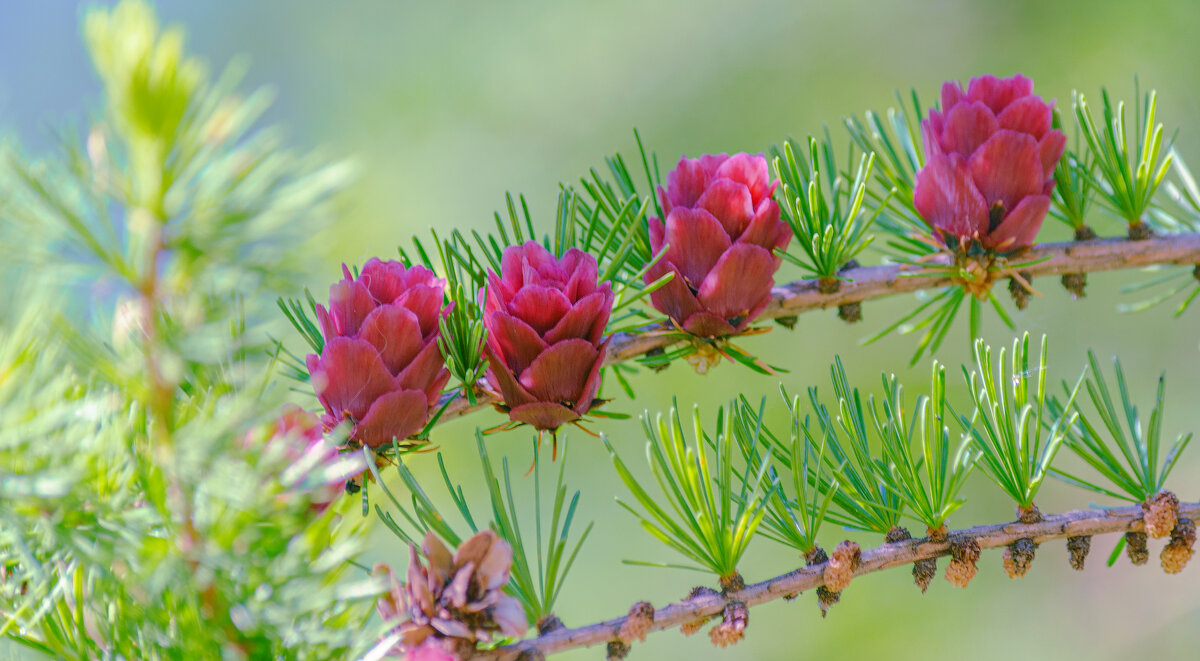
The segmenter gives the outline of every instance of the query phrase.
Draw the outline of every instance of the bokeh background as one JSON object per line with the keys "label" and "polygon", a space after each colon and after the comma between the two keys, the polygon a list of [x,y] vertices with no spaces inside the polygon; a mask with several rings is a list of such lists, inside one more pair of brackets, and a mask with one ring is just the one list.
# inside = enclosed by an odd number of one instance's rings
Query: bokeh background
{"label": "bokeh background", "polygon": [[[249,58],[248,86],[270,85],[278,94],[269,118],[286,125],[292,144],[355,160],[361,177],[343,197],[325,256],[309,270],[317,293],[338,275],[338,263],[388,255],[430,226],[487,229],[507,190],[526,194],[537,217],[549,223],[559,182],[573,182],[613,152],[632,153],[635,126],[667,168],[682,153],[759,150],[788,136],[803,137],[827,125],[840,141],[842,116],[893,104],[893,90],[913,87],[931,104],[942,81],[985,73],[1030,75],[1039,93],[1068,107],[1074,88],[1094,96],[1104,84],[1120,98],[1132,99],[1133,75],[1160,91],[1160,117],[1177,135],[1181,152],[1200,163],[1199,3],[1174,0],[970,1],[964,0],[727,2],[692,0],[668,2],[330,2],[289,0],[204,3],[158,1],[161,18],[187,27],[189,48],[219,68],[235,57]],[[985,554],[978,577],[965,592],[938,578],[925,596],[912,586],[908,571],[888,571],[856,581],[823,621],[811,595],[754,608],[746,641],[731,650],[715,650],[704,635],[658,634],[634,648],[634,658],[928,658],[951,655],[971,659],[1194,659],[1200,657],[1200,560],[1173,578],[1151,565],[1103,567],[1114,538],[1096,539],[1086,572],[1070,571],[1062,543],[1046,544],[1027,578],[1013,582],[1002,573],[998,551]],[[1200,309],[1174,321],[1166,307],[1135,315],[1115,315],[1119,287],[1135,275],[1092,275],[1087,298],[1074,302],[1051,280],[1034,283],[1045,296],[1014,317],[1021,329],[1051,335],[1051,381],[1078,377],[1088,349],[1121,356],[1146,411],[1158,372],[1168,368],[1167,435],[1200,428]],[[816,384],[828,391],[828,363],[839,353],[859,386],[877,392],[879,371],[899,373],[912,393],[928,383],[928,360],[907,367],[915,339],[895,336],[865,347],[859,341],[914,304],[906,297],[866,304],[864,323],[848,328],[830,312],[804,315],[796,329],[747,340],[744,346],[791,371],[775,379],[727,363],[701,379],[684,364],[635,378],[636,402],[619,395],[612,408],[631,413],[696,402],[707,414],[737,392],[774,398],[779,379],[795,392]],[[0,24],[0,128],[34,152],[50,147],[53,128],[85,125],[100,96],[79,36],[80,5],[65,2],[7,3]],[[557,612],[571,626],[619,615],[639,598],[661,605],[685,595],[699,575],[622,565],[622,558],[675,561],[612,501],[625,495],[598,440],[568,433],[570,486],[583,490],[579,521],[596,521]],[[499,423],[496,413],[482,412],[437,430],[450,472],[486,508],[472,429]],[[1011,518],[1011,506],[977,473],[965,489],[970,502],[950,520],[956,527]],[[741,564],[748,581],[762,580],[798,565],[794,553],[762,539]],[[641,465],[643,439],[637,420],[600,423],[631,464]],[[530,460],[530,435],[522,430],[488,437],[494,456],[507,455],[519,475]],[[1038,500],[1045,512],[1084,506],[1092,496],[1051,480]],[[1168,484],[1189,501],[1200,496],[1200,449],[1193,449]],[[405,562],[404,547],[379,525],[367,562]],[[964,319],[938,356],[955,374],[969,352]],[[879,540],[830,527],[822,535],[827,548],[847,536],[873,547]],[[433,456],[415,458],[413,468],[437,494]],[[992,343],[1008,343],[1013,334],[992,318],[984,330]],[[1102,234],[1119,234],[1122,225],[1098,212],[1091,224]],[[603,652],[586,649],[561,658],[594,660]],[[1043,241],[1066,235],[1048,219]]]}

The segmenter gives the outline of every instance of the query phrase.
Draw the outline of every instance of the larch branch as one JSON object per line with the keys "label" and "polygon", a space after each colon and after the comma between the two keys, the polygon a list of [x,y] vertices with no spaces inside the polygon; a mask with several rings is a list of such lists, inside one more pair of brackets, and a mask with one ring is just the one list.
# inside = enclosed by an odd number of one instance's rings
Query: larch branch
{"label": "larch branch", "polygon": [[[948,555],[953,545],[961,540],[974,539],[985,549],[1006,546],[1020,539],[1029,538],[1036,543],[1057,539],[1144,530],[1142,506],[1134,506],[1109,509],[1077,510],[1047,516],[1039,523],[1017,522],[978,526],[950,532],[946,541],[935,542],[923,538],[885,544],[872,550],[864,551],[855,572],[855,577],[909,564],[918,560]],[[752,606],[823,586],[825,563],[808,567],[803,567],[745,588],[726,597],[716,594],[700,595],[656,610],[649,631],[658,631],[721,615],[728,599],[735,599]],[[604,644],[618,639],[618,634],[627,617],[619,617],[582,627],[557,629],[539,637],[489,651],[481,651],[474,658],[505,661],[549,655],[570,649]],[[1181,503],[1178,510],[1179,517],[1200,518],[1200,502]]]}
{"label": "larch branch", "polygon": [[[1010,263],[1038,262],[1020,270],[1030,277],[1099,272],[1159,265],[1200,265],[1200,232],[1154,236],[1145,240],[1131,240],[1124,238],[1106,238],[1039,245],[1009,259]],[[766,320],[904,293],[942,287],[952,284],[945,271],[897,264],[850,268],[842,274],[846,279],[835,293],[820,294],[816,279],[803,279],[774,287],[772,301],[758,318]],[[621,333],[613,337],[606,356],[606,364],[620,363],[674,343],[677,339],[652,332],[662,327],[650,326],[637,333]],[[438,422],[456,418],[494,403],[494,398],[481,391],[474,406],[461,398],[451,401]],[[947,265],[950,259],[947,254],[929,262],[930,266]]]}

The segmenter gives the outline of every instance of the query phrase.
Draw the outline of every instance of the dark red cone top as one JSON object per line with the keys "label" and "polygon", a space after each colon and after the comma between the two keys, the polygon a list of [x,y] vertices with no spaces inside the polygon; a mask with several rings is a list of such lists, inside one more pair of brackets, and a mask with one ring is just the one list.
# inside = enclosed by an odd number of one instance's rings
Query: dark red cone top
{"label": "dark red cone top", "polygon": [[500,275],[490,271],[484,315],[488,335],[485,351],[489,361],[487,380],[501,395],[513,421],[526,423],[540,430],[552,430],[580,418],[591,408],[600,385],[600,371],[609,339],[602,337],[612,311],[613,295],[610,283],[598,284],[598,264],[591,255],[572,248],[559,260],[540,244],[532,241],[504,250]]}
{"label": "dark red cone top", "polygon": [[652,250],[657,254],[664,244],[670,244],[666,254],[644,275],[647,285],[667,273],[675,273],[673,280],[650,295],[653,306],[689,333],[706,337],[722,337],[742,331],[770,301],[775,273],[782,261],[773,251],[785,247],[792,238],[792,231],[780,218],[780,210],[772,195],[778,183],[771,181],[766,160],[761,154],[704,155],[698,159],[683,158],[669,175],[667,189],[658,189],[665,220],[649,218],[649,237]]}
{"label": "dark red cone top", "polygon": [[317,317],[326,343],[320,356],[311,354],[306,358],[315,391],[327,413],[322,420],[328,430],[347,419],[352,421],[351,439],[373,448],[412,436],[423,428],[450,375],[438,347],[439,319],[443,312],[445,282],[422,266],[405,267],[401,262],[370,259],[356,280],[343,265],[344,279],[331,286],[329,308],[317,305]]}
{"label": "dark red cone top", "polygon": [[946,82],[942,89],[942,111],[932,110],[922,125],[927,161],[917,178],[913,201],[921,217],[934,229],[934,234],[951,248],[976,240],[988,251],[1007,252],[1032,245],[1050,206],[1054,172],[1065,147],[1065,135],[1052,127],[1052,105],[1032,93],[1033,82],[1020,74],[1002,80],[990,75],[971,79],[966,93],[957,82]]}

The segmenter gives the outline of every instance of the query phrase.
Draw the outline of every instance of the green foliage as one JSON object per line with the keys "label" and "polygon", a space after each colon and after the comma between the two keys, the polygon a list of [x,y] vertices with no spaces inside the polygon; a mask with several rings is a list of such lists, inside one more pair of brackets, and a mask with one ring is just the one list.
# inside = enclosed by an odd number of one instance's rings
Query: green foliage
{"label": "green foliage", "polygon": [[[1088,481],[1056,468],[1052,469],[1056,476],[1071,484],[1111,497],[1132,502],[1143,502],[1161,490],[1168,475],[1192,437],[1191,433],[1179,435],[1164,456],[1162,452],[1162,422],[1165,403],[1165,376],[1159,376],[1154,407],[1145,426],[1131,398],[1120,362],[1114,357],[1113,361],[1120,407],[1116,406],[1108,383],[1093,353],[1088,353],[1091,375],[1086,382],[1086,389],[1099,423],[1080,409],[1077,402],[1072,409],[1078,419],[1066,429],[1066,443],[1071,450],[1101,475],[1112,488]],[[1052,398],[1049,405],[1053,416],[1063,418],[1070,404],[1064,405]]]}
{"label": "green foliage", "polygon": [[[881,440],[886,469],[879,471],[890,490],[896,494],[913,515],[931,530],[938,530],[945,522],[947,517],[966,502],[957,497],[975,463],[965,439],[953,450],[947,423],[947,405],[945,387],[945,368],[934,360],[932,371],[930,395],[918,395],[911,422],[906,422],[902,388],[894,375],[883,377],[884,393],[881,416],[872,397],[871,404],[872,421]],[[920,455],[914,458],[912,446],[919,442]]]}
{"label": "green foliage", "polygon": [[1132,226],[1150,220],[1146,213],[1152,204],[1154,195],[1170,168],[1172,159],[1170,141],[1164,142],[1162,124],[1155,123],[1157,101],[1156,92],[1152,91],[1139,98],[1140,105],[1135,110],[1133,145],[1129,144],[1126,132],[1124,101],[1113,104],[1107,91],[1102,89],[1102,126],[1097,126],[1085,96],[1076,92],[1074,96],[1075,115],[1100,175],[1095,184],[1100,200],[1115,214]]}
{"label": "green foliage", "polygon": [[274,369],[263,327],[267,312],[244,303],[295,286],[326,200],[347,177],[344,165],[319,167],[282,149],[275,133],[253,128],[267,103],[265,94],[235,95],[236,71],[210,83],[203,66],[183,54],[181,31],[159,29],[151,11],[138,1],[88,13],[83,30],[105,91],[105,110],[82,146],[65,137],[59,154],[37,161],[6,153],[1,230],[9,263],[61,276],[28,281],[2,270],[8,290],[20,291],[0,325],[0,452],[7,474],[0,500],[0,562],[9,578],[0,589],[0,628],[8,640],[50,658],[324,658],[354,656],[370,642],[361,636],[378,584],[345,575],[359,549],[358,523],[338,516],[338,504],[323,511],[310,486],[331,476],[315,466],[307,481],[296,471],[315,454],[296,461],[275,442],[267,449],[259,443],[284,394],[269,387]]}
{"label": "green foliage", "polygon": [[[581,492],[575,491],[567,501],[568,490],[564,480],[567,462],[566,450],[560,460],[548,520],[543,515],[542,481],[537,438],[533,440],[534,462],[532,469],[533,510],[535,531],[532,550],[520,527],[521,512],[525,510],[515,497],[507,457],[501,460],[502,486],[487,451],[482,432],[476,430],[476,443],[491,504],[491,520],[488,526],[513,547],[513,561],[508,592],[519,600],[531,625],[554,613],[554,607],[579,551],[591,532],[593,524],[589,522],[572,544],[569,540]],[[401,539],[418,548],[424,532],[431,530],[456,547],[469,535],[461,535],[447,523],[407,466],[398,462],[397,469],[411,494],[411,511],[395,497],[376,471],[376,479],[396,509],[416,533],[407,530],[377,504],[376,513],[389,529]],[[451,481],[440,452],[438,462],[444,484],[457,511],[473,535],[481,529],[475,521],[483,521],[472,513],[461,486]]]}
{"label": "green foliage", "polygon": [[756,463],[761,456],[774,455],[774,461],[791,479],[786,481],[779,477],[774,464],[768,470],[768,478],[778,486],[769,493],[765,515],[760,530],[764,536],[806,554],[817,546],[817,536],[839,486],[832,478],[825,458],[823,442],[814,447],[802,433],[799,417],[795,413],[799,407],[799,397],[788,400],[786,391],[780,389],[791,414],[789,425],[789,434],[786,441],[763,425],[765,399],[757,411],[743,396],[735,409],[734,423],[737,427],[736,437],[747,463]]}
{"label": "green foliage", "polygon": [[[971,418],[959,414],[958,419],[964,431],[970,434],[980,455],[979,463],[987,476],[1022,508],[1030,509],[1055,457],[1078,414],[1071,408],[1086,374],[1081,374],[1061,408],[1048,409],[1046,388],[1047,370],[1047,338],[1043,336],[1037,365],[1032,366],[1028,332],[1022,338],[1013,342],[1010,363],[1006,371],[1007,352],[1003,347],[993,367],[992,350],[980,339],[974,344],[975,370],[969,373],[963,369],[976,408]],[[1056,409],[1063,415],[1054,415]]]}
{"label": "green foliage", "polygon": [[[1097,163],[1095,158],[1090,151],[1079,151],[1087,144],[1081,142],[1079,126],[1077,122],[1073,140],[1065,150],[1054,172],[1055,184],[1052,199],[1051,215],[1061,220],[1075,230],[1079,230],[1085,226],[1088,212],[1093,197]],[[1056,109],[1053,115],[1053,128],[1063,130],[1062,119]]]}
{"label": "green foliage", "polygon": [[[727,415],[724,408],[718,409],[715,439],[703,430],[698,407],[692,413],[695,443],[688,444],[676,407],[672,407],[666,419],[661,415],[652,423],[647,413],[642,419],[647,439],[647,460],[663,497],[657,498],[648,492],[620,458],[607,437],[602,436],[618,474],[644,513],[618,499],[619,503],[638,518],[647,532],[694,563],[685,565],[626,560],[630,564],[709,571],[726,581],[738,575],[737,565],[766,513],[767,498],[774,485],[765,482],[771,453],[765,452],[757,462],[748,462],[736,477],[733,452],[739,427],[733,425],[734,414]],[[753,446],[758,444],[758,438],[740,441]],[[712,468],[706,444],[714,450]]]}
{"label": "green foliage", "polygon": [[875,208],[879,214],[876,225],[892,236],[889,245],[903,254],[920,257],[937,251],[931,243],[919,239],[928,234],[928,225],[921,219],[914,206],[913,197],[917,174],[924,164],[920,123],[925,117],[925,111],[914,89],[907,101],[896,91],[897,106],[886,110],[886,120],[873,111],[867,111],[862,121],[856,116],[845,117],[844,122],[853,144],[865,154],[875,154],[874,173],[875,186],[867,187],[868,208]]}
{"label": "green foliage", "polygon": [[823,279],[839,279],[838,271],[868,246],[873,238],[867,234],[867,229],[887,204],[889,195],[876,205],[874,213],[863,216],[863,201],[866,194],[875,157],[874,153],[861,155],[856,173],[850,183],[837,169],[832,141],[827,131],[824,142],[818,143],[815,138],[809,137],[807,159],[802,149],[798,156],[793,141],[785,141],[781,148],[773,146],[770,151],[773,164],[781,183],[782,215],[794,232],[796,242],[804,253],[804,257],[798,257],[788,252],[780,252],[783,257]]}

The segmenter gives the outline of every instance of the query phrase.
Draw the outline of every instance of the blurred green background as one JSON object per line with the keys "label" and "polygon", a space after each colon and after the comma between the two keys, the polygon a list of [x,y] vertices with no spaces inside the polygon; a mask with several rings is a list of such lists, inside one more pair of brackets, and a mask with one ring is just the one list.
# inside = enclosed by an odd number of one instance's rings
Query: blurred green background
{"label": "blurred green background", "polygon": [[[249,85],[271,85],[279,96],[269,118],[286,124],[292,143],[355,159],[362,177],[346,195],[324,259],[309,270],[318,296],[338,274],[338,263],[388,255],[429,227],[487,228],[506,191],[526,193],[537,217],[549,222],[559,181],[572,182],[616,149],[630,155],[635,125],[667,169],[682,153],[759,150],[788,136],[803,137],[827,124],[842,142],[841,116],[893,103],[892,90],[913,87],[931,104],[942,80],[1021,72],[1035,79],[1035,91],[1068,107],[1073,88],[1095,96],[1102,84],[1129,100],[1134,76],[1160,92],[1158,111],[1185,155],[1200,162],[1198,2],[920,0],[912,2],[654,2],[277,2],[157,2],[162,19],[186,26],[190,49],[218,68],[237,56],[250,58]],[[1043,545],[1030,575],[1016,583],[1003,575],[998,552],[988,552],[969,590],[956,590],[940,578],[921,596],[907,571],[891,571],[857,580],[823,621],[811,595],[754,608],[745,642],[720,652],[702,635],[657,634],[634,649],[632,658],[928,658],[950,654],[969,659],[1195,659],[1200,652],[1200,559],[1179,576],[1163,576],[1155,558],[1144,568],[1102,566],[1114,538],[1097,539],[1086,572],[1071,572],[1062,543]],[[1051,335],[1051,381],[1076,378],[1088,349],[1121,356],[1146,412],[1158,371],[1168,368],[1167,435],[1200,428],[1198,309],[1175,321],[1166,307],[1135,315],[1116,315],[1117,289],[1135,274],[1092,275],[1087,298],[1074,302],[1051,279],[1033,283],[1045,296],[1014,317],[1022,329]],[[0,128],[35,151],[51,145],[50,128],[82,125],[101,99],[79,38],[79,5],[51,2],[7,4],[0,28]],[[570,626],[618,615],[639,598],[661,605],[684,596],[700,575],[622,565],[621,558],[676,560],[611,501],[624,493],[598,440],[569,433],[569,484],[583,490],[580,520],[597,522],[557,611]],[[880,370],[899,373],[913,394],[927,385],[928,361],[907,367],[915,338],[892,336],[865,347],[859,341],[912,306],[913,297],[868,303],[863,324],[848,328],[830,312],[804,315],[792,333],[779,328],[742,345],[790,371],[780,378],[793,392],[828,383],[828,364],[839,353],[859,387],[876,392]],[[631,413],[696,402],[707,414],[737,392],[775,398],[776,380],[727,363],[701,379],[682,363],[662,373],[638,376],[636,403],[620,396],[610,407]],[[501,422],[498,413],[482,412],[437,430],[450,472],[486,508],[472,431]],[[1013,510],[979,473],[967,485],[968,505],[950,518],[953,527],[1009,519]],[[764,539],[753,545],[741,569],[750,582],[796,567],[795,554]],[[518,474],[529,464],[529,433],[518,431],[489,437],[494,456],[508,455]],[[637,420],[598,424],[639,468],[643,439]],[[1200,497],[1200,449],[1193,448],[1168,483],[1187,501]],[[1044,512],[1085,506],[1090,495],[1051,480],[1038,500]],[[404,548],[379,525],[368,562],[406,562]],[[963,322],[938,355],[955,376],[969,349]],[[828,527],[821,537],[829,549],[846,535],[872,547],[880,540]],[[434,494],[435,460],[427,454],[412,463]],[[1098,212],[1091,224],[1103,235],[1121,233],[1122,225]],[[992,343],[1009,343],[1012,333],[991,318],[985,333]],[[1066,236],[1061,225],[1048,218],[1042,241]],[[590,650],[563,655],[564,659],[595,659],[603,652]]]}

